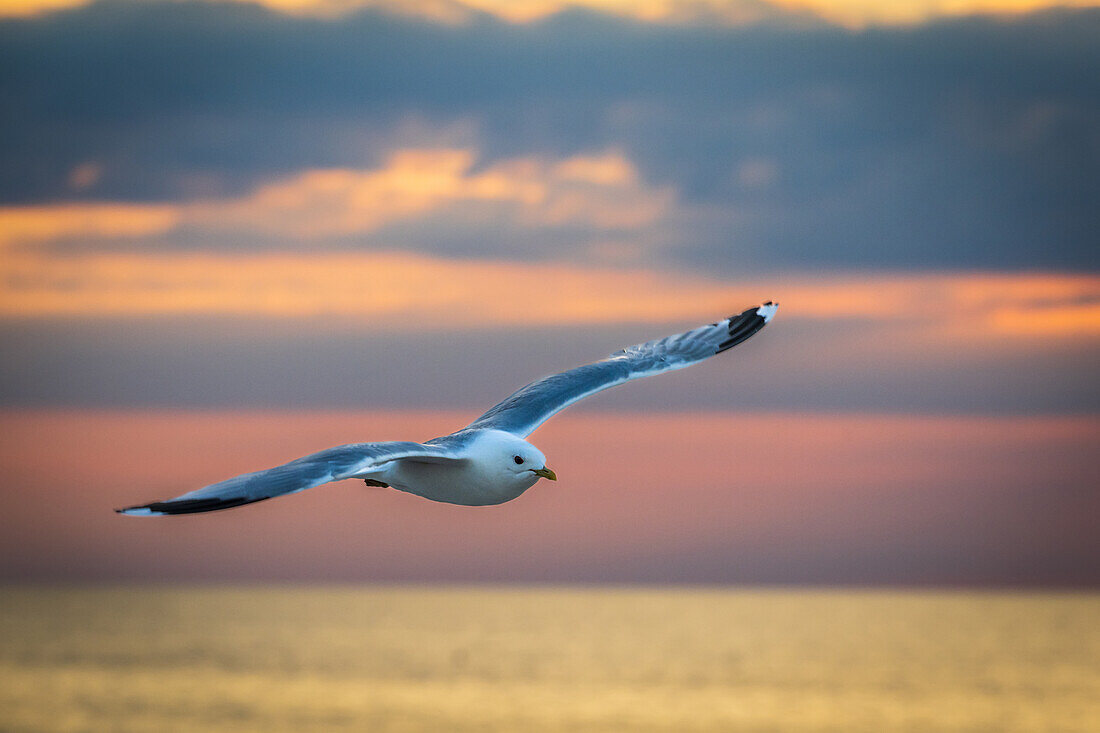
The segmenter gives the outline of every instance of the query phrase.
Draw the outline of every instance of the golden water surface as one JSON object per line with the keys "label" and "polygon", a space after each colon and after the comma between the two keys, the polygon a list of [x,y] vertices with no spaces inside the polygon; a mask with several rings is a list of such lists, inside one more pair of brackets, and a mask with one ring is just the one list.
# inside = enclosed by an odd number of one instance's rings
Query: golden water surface
{"label": "golden water surface", "polygon": [[1100,595],[789,590],[609,589],[210,588],[58,589],[8,587],[0,590],[0,731],[26,731],[801,731],[1100,731]]}

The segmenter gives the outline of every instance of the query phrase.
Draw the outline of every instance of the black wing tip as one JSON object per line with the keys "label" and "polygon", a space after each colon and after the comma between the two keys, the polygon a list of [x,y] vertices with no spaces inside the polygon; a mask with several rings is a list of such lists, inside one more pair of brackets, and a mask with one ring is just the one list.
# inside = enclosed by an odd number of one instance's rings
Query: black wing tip
{"label": "black wing tip", "polygon": [[721,353],[743,342],[760,330],[774,317],[779,304],[769,300],[761,305],[747,309],[739,314],[731,315],[728,319],[728,337],[718,345],[717,353]]}
{"label": "black wing tip", "polygon": [[235,497],[231,498],[216,498],[173,500],[157,502],[118,509],[114,512],[130,516],[161,516],[198,513],[214,511],[232,508],[259,501],[259,499],[250,499],[246,497]]}

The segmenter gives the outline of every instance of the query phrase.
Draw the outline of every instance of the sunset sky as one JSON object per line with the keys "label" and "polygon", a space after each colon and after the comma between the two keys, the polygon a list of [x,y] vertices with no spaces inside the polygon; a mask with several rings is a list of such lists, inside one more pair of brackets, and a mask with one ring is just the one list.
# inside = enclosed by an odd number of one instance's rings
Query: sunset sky
{"label": "sunset sky", "polygon": [[[263,3],[18,0],[0,3],[0,490],[0,580],[240,580],[846,583],[1100,586],[1100,206],[1100,7],[1033,0],[653,0],[530,0],[271,0]],[[450,507],[347,483],[216,515],[150,521],[118,517],[112,507],[157,499],[345,441],[428,438],[456,429],[527,380],[605,356],[616,348],[717,319],[769,298],[781,302],[778,318],[759,336],[718,360],[602,394],[572,409],[531,436],[562,479],[493,510]]]}

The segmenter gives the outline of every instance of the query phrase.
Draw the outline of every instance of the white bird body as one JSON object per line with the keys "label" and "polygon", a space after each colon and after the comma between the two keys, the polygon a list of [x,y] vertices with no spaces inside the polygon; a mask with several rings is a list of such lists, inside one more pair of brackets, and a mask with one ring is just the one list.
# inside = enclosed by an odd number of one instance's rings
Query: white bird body
{"label": "white bird body", "polygon": [[587,396],[628,381],[689,366],[742,343],[765,326],[776,313],[777,306],[770,302],[700,328],[623,349],[600,361],[543,378],[521,388],[466,427],[454,433],[422,443],[399,441],[352,444],[328,449],[267,470],[243,474],[170,499],[116,510],[126,515],[149,516],[198,513],[230,508],[298,492],[336,480],[359,478],[374,486],[386,486],[439,502],[473,506],[495,505],[517,498],[541,478],[558,479],[546,465],[545,456],[525,438],[552,415]]}
{"label": "white bird body", "polygon": [[[500,504],[516,498],[534,485],[540,477],[546,477],[548,471],[543,453],[526,441],[503,431],[486,430],[478,432],[468,446],[465,458],[453,461],[423,461],[405,460],[388,462],[378,472],[355,477],[384,482],[393,488],[439,502],[472,506],[480,506]],[[524,463],[516,464],[515,458],[520,457]]]}

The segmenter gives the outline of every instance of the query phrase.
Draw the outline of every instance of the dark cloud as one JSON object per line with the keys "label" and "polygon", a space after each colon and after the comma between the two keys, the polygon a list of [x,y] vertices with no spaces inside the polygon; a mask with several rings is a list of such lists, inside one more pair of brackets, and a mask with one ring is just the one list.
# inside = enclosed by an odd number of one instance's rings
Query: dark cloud
{"label": "dark cloud", "polygon": [[[238,3],[108,3],[0,25],[0,199],[9,203],[84,198],[155,200],[240,193],[262,180],[312,167],[371,167],[398,145],[468,144],[482,150],[484,166],[508,156],[623,150],[652,185],[675,185],[684,208],[673,256],[681,266],[728,272],[788,267],[1095,268],[1100,188],[1100,10],[1048,11],[1010,21],[971,17],[907,29],[848,30],[780,18],[746,28],[652,26],[576,10],[518,27],[478,15],[454,27],[367,11],[338,21],[292,18]],[[427,227],[424,234],[392,238],[398,246],[460,254],[508,253],[505,245],[468,232]],[[102,167],[95,184],[74,188],[71,171],[89,161]],[[542,257],[574,251],[552,237]],[[529,247],[513,254],[534,257]]]}

